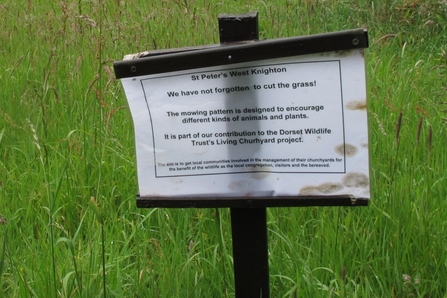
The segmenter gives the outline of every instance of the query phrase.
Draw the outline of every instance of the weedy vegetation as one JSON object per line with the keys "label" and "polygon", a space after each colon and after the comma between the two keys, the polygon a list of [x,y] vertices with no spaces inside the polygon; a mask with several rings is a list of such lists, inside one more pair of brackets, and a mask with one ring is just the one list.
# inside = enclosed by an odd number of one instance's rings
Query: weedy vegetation
{"label": "weedy vegetation", "polygon": [[137,209],[135,205],[136,179],[132,121],[120,82],[114,79],[112,63],[127,54],[141,51],[218,43],[217,17],[219,13],[241,13],[258,10],[261,39],[297,36],[361,27],[369,28],[370,47],[366,51],[371,164],[373,198],[368,207],[268,208],[271,297],[445,297],[447,293],[447,219],[446,182],[447,68],[447,2],[443,0],[326,1],[294,0],[264,1],[169,0],[157,1],[94,0],[60,1],[4,0],[0,5],[0,83],[0,297],[234,297],[229,209]]}

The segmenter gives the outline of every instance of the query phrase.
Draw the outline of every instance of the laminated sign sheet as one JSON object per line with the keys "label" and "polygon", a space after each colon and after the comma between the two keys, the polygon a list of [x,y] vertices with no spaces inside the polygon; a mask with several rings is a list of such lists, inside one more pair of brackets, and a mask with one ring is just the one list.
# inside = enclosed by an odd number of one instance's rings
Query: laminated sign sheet
{"label": "laminated sign sheet", "polygon": [[254,200],[258,197],[301,197],[324,196],[331,197],[344,196],[363,199],[370,199],[367,112],[364,59],[363,48],[350,50],[277,58],[123,78],[122,82],[133,118],[135,131],[139,193],[141,197],[165,197],[187,199],[191,197],[213,197],[217,198],[248,197]]}

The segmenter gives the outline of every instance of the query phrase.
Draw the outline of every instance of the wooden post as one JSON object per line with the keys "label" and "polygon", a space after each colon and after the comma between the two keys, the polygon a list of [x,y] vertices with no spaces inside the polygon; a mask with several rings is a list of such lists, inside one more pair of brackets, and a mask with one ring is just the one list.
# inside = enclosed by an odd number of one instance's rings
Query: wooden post
{"label": "wooden post", "polygon": [[269,297],[269,279],[268,256],[267,231],[266,208],[231,208],[231,219],[233,247],[234,272],[236,295],[237,298],[249,297],[264,298]]}
{"label": "wooden post", "polygon": [[[267,231],[266,208],[231,208],[231,220],[232,230],[233,252],[234,270],[235,290],[237,298],[269,298],[269,292],[268,244],[267,237]],[[219,24],[220,42],[224,43],[255,40],[259,40],[258,21],[258,14],[256,12],[239,15],[219,15]]]}

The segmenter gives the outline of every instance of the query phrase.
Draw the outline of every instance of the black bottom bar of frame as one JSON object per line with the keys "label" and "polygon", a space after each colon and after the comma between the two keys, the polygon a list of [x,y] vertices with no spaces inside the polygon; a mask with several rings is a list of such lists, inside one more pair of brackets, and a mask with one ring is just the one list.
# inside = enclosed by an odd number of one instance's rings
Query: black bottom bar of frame
{"label": "black bottom bar of frame", "polygon": [[369,199],[355,199],[351,197],[316,197],[257,197],[249,198],[231,197],[225,198],[221,197],[215,198],[165,197],[143,197],[137,196],[137,208],[154,208],[158,207],[163,208],[251,208],[274,207],[300,207],[323,206],[367,206],[369,202]]}

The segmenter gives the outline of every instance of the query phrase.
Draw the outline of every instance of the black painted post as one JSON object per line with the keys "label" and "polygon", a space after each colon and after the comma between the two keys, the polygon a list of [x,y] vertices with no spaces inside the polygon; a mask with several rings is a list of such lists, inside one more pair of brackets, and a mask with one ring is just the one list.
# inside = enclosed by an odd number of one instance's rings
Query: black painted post
{"label": "black painted post", "polygon": [[[234,270],[235,290],[237,298],[269,298],[269,293],[268,243],[267,238],[267,230],[266,207],[262,208],[231,208],[231,220],[232,230],[233,252]],[[220,42],[223,43],[254,40],[259,40],[258,21],[258,14],[255,12],[241,15],[219,15],[219,20]]]}
{"label": "black painted post", "polygon": [[261,298],[269,298],[269,279],[268,256],[267,231],[266,208],[231,208],[231,216],[233,249],[234,271],[236,298],[252,297]]}

